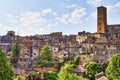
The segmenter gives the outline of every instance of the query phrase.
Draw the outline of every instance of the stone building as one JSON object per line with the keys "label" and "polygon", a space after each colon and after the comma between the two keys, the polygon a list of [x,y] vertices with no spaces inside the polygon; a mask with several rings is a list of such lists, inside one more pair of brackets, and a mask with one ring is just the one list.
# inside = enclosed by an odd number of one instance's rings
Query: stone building
{"label": "stone building", "polygon": [[107,24],[107,8],[103,6],[101,6],[97,8],[97,32],[99,33],[103,33],[107,34],[108,40],[115,39],[117,38],[117,35],[116,34],[120,32],[120,24],[111,24],[113,25]]}
{"label": "stone building", "polygon": [[103,6],[101,6],[97,8],[97,32],[93,33],[89,33],[84,31],[82,32],[78,32],[78,35],[76,36],[76,40],[79,44],[80,48],[80,52],[81,54],[84,50],[85,51],[89,52],[92,58],[94,58],[91,60],[101,63],[105,63],[109,61],[109,59],[113,54],[118,53],[120,52],[120,26],[119,24],[111,24],[113,25],[107,24],[107,8]]}

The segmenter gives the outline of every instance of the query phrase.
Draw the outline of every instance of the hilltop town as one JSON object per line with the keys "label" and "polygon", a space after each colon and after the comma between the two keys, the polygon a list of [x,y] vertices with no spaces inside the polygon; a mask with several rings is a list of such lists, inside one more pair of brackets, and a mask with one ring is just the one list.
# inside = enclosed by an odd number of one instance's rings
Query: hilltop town
{"label": "hilltop town", "polygon": [[97,8],[97,30],[95,33],[85,32],[87,31],[80,32],[79,31],[77,35],[63,35],[62,32],[55,32],[48,34],[42,34],[31,36],[23,36],[15,35],[15,32],[13,31],[8,31],[6,35],[0,36],[0,48],[2,48],[3,52],[5,52],[6,53],[10,63],[12,48],[13,44],[17,37],[20,43],[20,57],[18,61],[18,65],[17,68],[14,68],[14,71],[16,75],[22,74],[20,73],[24,70],[25,70],[29,72],[32,68],[33,70],[38,71],[34,69],[35,68],[37,67],[37,58],[40,52],[41,52],[41,48],[45,45],[48,44],[53,56],[54,62],[54,63],[58,63],[61,58],[72,60],[77,56],[80,56],[85,52],[89,54],[89,57],[79,63],[79,66],[76,70],[75,68],[75,72],[84,77],[85,68],[84,70],[85,60],[88,64],[88,62],[93,61],[102,64],[107,64],[110,58],[113,54],[120,53],[120,24],[117,24],[113,25],[107,24],[107,8],[103,6],[101,6]]}

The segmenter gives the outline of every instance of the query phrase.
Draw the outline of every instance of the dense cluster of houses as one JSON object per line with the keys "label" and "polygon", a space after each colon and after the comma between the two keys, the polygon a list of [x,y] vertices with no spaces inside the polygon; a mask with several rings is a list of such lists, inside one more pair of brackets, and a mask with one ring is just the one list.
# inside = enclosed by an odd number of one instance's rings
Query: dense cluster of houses
{"label": "dense cluster of houses", "polygon": [[[114,40],[108,40],[105,34],[99,33],[90,33],[83,31],[84,32],[79,32],[78,35],[63,35],[62,32],[56,32],[49,34],[43,35],[27,36],[21,37],[23,36],[19,36],[20,46],[21,46],[20,51],[20,57],[18,63],[20,69],[28,69],[36,67],[37,57],[40,52],[42,47],[43,47],[47,42],[51,50],[55,61],[57,62],[59,59],[60,58],[67,58],[72,59],[76,56],[80,56],[82,53],[86,51],[86,52],[90,53],[90,60],[100,63],[107,63],[109,60],[110,56],[114,54],[119,52],[119,45],[117,44],[117,40],[118,38],[116,36],[116,41]],[[14,41],[16,37],[14,33],[14,31],[8,31],[8,32],[5,36],[1,36],[0,39],[0,46],[2,49],[7,55],[10,60],[10,56],[12,49],[12,47],[14,43]],[[12,34],[8,33],[11,32],[12,32]]]}

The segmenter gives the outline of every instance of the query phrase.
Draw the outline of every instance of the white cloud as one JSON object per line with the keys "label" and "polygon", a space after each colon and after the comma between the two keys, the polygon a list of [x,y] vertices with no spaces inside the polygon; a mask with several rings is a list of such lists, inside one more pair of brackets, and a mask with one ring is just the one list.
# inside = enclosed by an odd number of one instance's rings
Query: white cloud
{"label": "white cloud", "polygon": [[86,1],[89,5],[93,6],[97,6],[100,5],[103,0],[88,0]]}
{"label": "white cloud", "polygon": [[69,14],[64,14],[60,17],[57,17],[56,20],[62,23],[67,24],[68,24],[68,20],[70,16]]}
{"label": "white cloud", "polygon": [[107,8],[107,12],[111,12],[109,11],[113,10],[114,6],[112,5],[108,5],[106,6]]}
{"label": "white cloud", "polygon": [[56,18],[56,20],[62,23],[67,24],[80,24],[85,16],[86,16],[87,12],[86,14],[85,8],[75,8],[71,13],[67,13],[62,15],[62,16]]}
{"label": "white cloud", "polygon": [[91,15],[96,21],[97,19],[97,11],[96,11],[92,13]]}
{"label": "white cloud", "polygon": [[[46,17],[44,17],[49,15],[47,14],[51,14],[48,16],[54,16],[58,14],[54,12],[53,11],[51,8],[46,8],[48,9],[44,9],[39,12],[35,12],[27,11],[21,13],[15,14],[8,14],[6,15],[10,24],[11,25],[15,26],[16,24],[17,28],[14,28],[12,26],[11,30],[13,28],[13,30],[18,31],[20,31],[20,34],[23,35],[31,35],[29,34],[33,35],[34,34],[47,32],[47,30],[48,30],[53,26],[55,25],[51,22],[50,23],[51,19],[49,19]],[[7,28],[7,30],[11,28],[9,28],[5,27]],[[53,18],[52,22],[54,20]]]}
{"label": "white cloud", "polygon": [[8,21],[12,23],[17,23],[17,20],[14,19],[16,19],[13,14],[6,14],[4,15],[8,17]]}
{"label": "white cloud", "polygon": [[26,12],[22,14],[18,20],[20,24],[21,23],[23,26],[29,27],[30,26],[34,26],[32,27],[37,26],[43,25],[47,23],[47,20],[42,17],[41,14],[42,13],[36,12]]}
{"label": "white cloud", "polygon": [[[24,35],[31,35],[40,34],[44,33],[50,29],[52,25],[50,24],[45,25],[47,26],[39,27],[40,28],[29,27],[29,29],[19,29],[20,34],[19,32],[19,34]],[[51,25],[51,26],[50,27],[50,25]]]}
{"label": "white cloud", "polygon": [[52,9],[51,8],[47,8],[47,9],[42,10],[42,15],[45,15],[53,13]]}
{"label": "white cloud", "polygon": [[73,4],[66,6],[66,8],[75,8],[80,7],[76,4]]}
{"label": "white cloud", "polygon": [[85,12],[85,8],[76,8],[71,14],[70,22],[77,23],[81,22],[83,17],[88,13]]}
{"label": "white cloud", "polygon": [[119,2],[115,4],[115,7],[120,8],[120,2]]}
{"label": "white cloud", "polygon": [[120,2],[118,2],[113,5],[108,5],[106,6],[108,11],[108,12],[113,11],[111,12],[116,11],[117,8],[120,8]]}
{"label": "white cloud", "polygon": [[1,24],[0,22],[0,28],[4,27],[3,26],[2,22]]}

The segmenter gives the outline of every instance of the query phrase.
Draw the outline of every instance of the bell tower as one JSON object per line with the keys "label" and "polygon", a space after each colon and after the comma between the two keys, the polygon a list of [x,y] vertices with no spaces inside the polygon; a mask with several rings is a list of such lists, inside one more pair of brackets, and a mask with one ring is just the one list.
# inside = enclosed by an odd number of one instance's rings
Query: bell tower
{"label": "bell tower", "polygon": [[103,6],[101,6],[97,8],[97,32],[100,33],[106,33],[107,29],[107,8]]}

